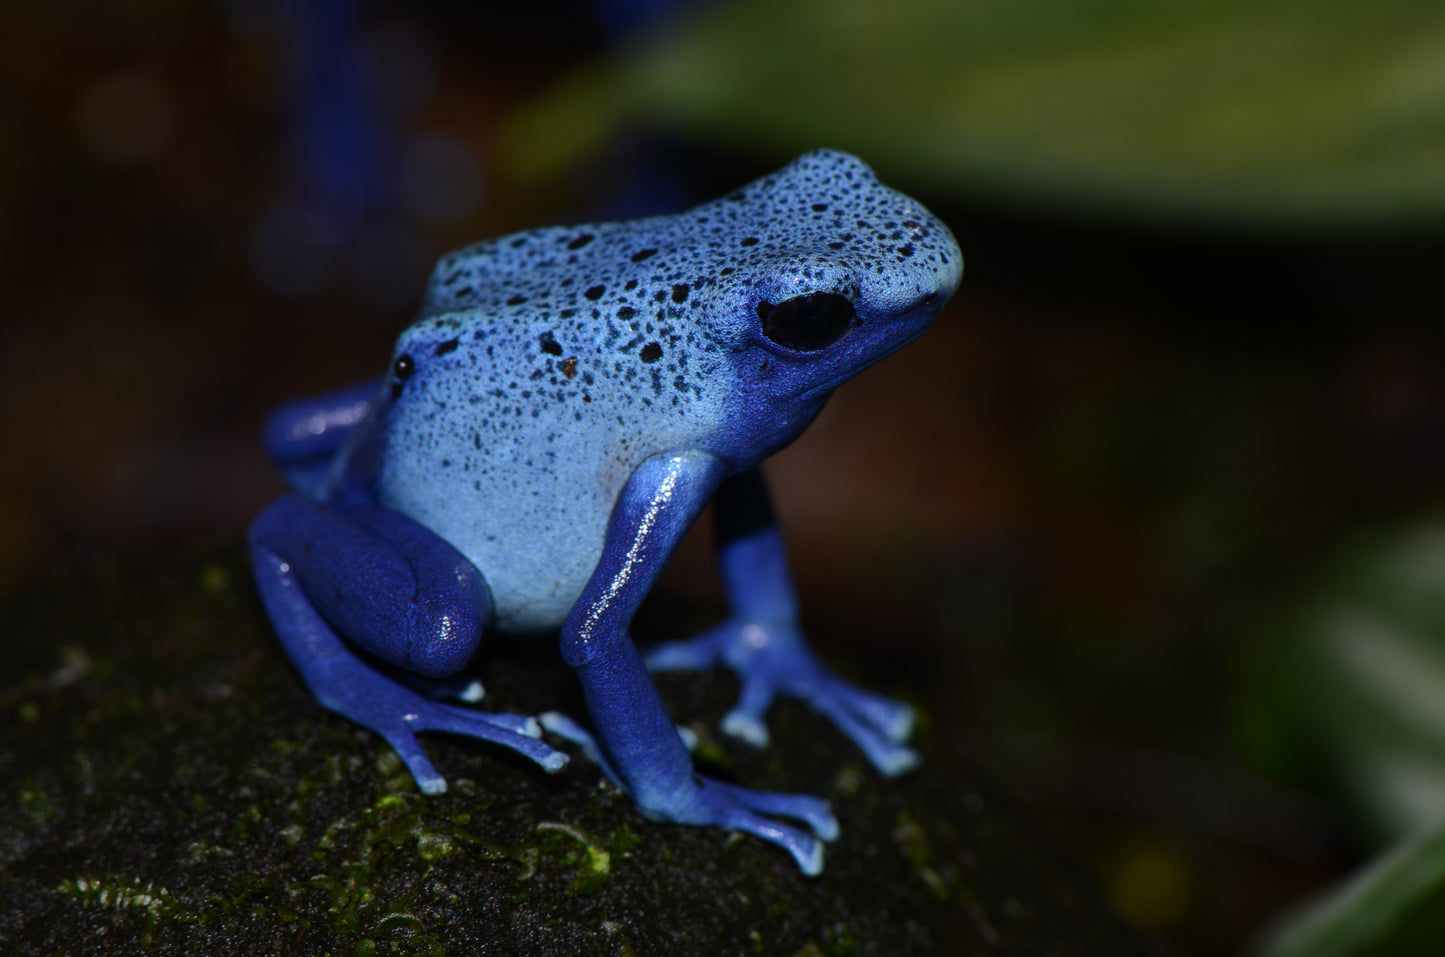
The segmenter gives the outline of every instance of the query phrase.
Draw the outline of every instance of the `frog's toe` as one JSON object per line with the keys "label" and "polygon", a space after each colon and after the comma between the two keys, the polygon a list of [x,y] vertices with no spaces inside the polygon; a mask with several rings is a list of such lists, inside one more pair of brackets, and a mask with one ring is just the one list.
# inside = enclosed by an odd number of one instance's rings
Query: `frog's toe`
{"label": "frog's toe", "polygon": [[656,671],[683,670],[706,670],[722,664],[733,630],[727,624],[689,639],[667,642],[654,646],[644,656],[644,663],[649,670]]}
{"label": "frog's toe", "polygon": [[537,719],[526,715],[485,713],[438,703],[428,703],[408,712],[403,719],[413,731],[429,731],[456,734],[497,743],[518,752],[551,773],[559,772],[568,762],[567,755],[540,741],[541,727]]}
{"label": "frog's toe", "polygon": [[735,709],[725,714],[719,725],[723,732],[758,748],[767,748],[770,744],[770,734],[766,725],[759,716]]}
{"label": "frog's toe", "polygon": [[[826,717],[860,748],[875,767],[886,776],[897,776],[918,765],[918,754],[903,745],[912,731],[914,712],[910,706],[858,689],[818,668],[799,669],[786,684],[786,690]],[[779,690],[779,682],[769,673],[756,671],[743,673],[741,694],[738,701],[721,721],[723,732],[757,747],[768,747],[770,736],[764,717]]]}
{"label": "frog's toe", "polygon": [[840,680],[834,680],[835,693],[847,699],[847,707],[861,719],[895,744],[902,744],[910,738],[916,719],[916,712],[911,706],[884,696],[865,691]]}
{"label": "frog's toe", "polygon": [[881,739],[871,739],[867,736],[849,734],[850,736],[880,773],[887,777],[895,777],[900,776],[918,767],[922,759],[917,752],[908,747],[891,743]]}
{"label": "frog's toe", "polygon": [[470,704],[475,704],[483,700],[485,696],[485,689],[479,680],[472,679],[464,682],[459,687],[448,689],[452,697]]}
{"label": "frog's toe", "polygon": [[[580,748],[585,759],[599,766],[607,777],[617,786],[624,789],[612,768],[602,753],[593,734],[577,722],[561,712],[549,711],[537,716],[542,729]],[[697,735],[689,729],[679,725],[675,728],[687,752],[695,751],[697,744]]]}
{"label": "frog's toe", "polygon": [[[710,808],[703,819],[693,818],[692,823],[708,823],[758,836],[787,850],[805,874],[815,876],[821,872],[823,864],[823,841],[834,839],[838,833],[838,825],[827,802],[814,796],[754,791],[709,779],[698,779],[704,785],[696,800]],[[805,823],[812,834],[772,818],[788,818]]]}
{"label": "frog's toe", "polygon": [[827,842],[835,840],[839,833],[839,826],[828,801],[811,795],[757,791],[729,785],[719,785],[729,792],[735,801],[749,810],[760,814],[790,818],[805,823],[819,840]]}
{"label": "frog's toe", "polygon": [[399,757],[412,775],[420,791],[424,794],[432,796],[444,793],[447,789],[446,780],[434,767],[412,733],[405,726],[385,731],[378,731]]}
{"label": "frog's toe", "polygon": [[622,790],[626,790],[616,772],[601,750],[594,735],[580,724],[561,712],[549,711],[538,716],[543,729],[571,743],[580,748],[585,759],[598,766],[609,781]]}
{"label": "frog's toe", "polygon": [[485,690],[480,680],[474,678],[451,676],[439,678],[431,678],[399,669],[391,675],[394,680],[429,699],[437,701],[460,701],[470,704],[480,703],[485,697]]}
{"label": "frog's toe", "polygon": [[442,705],[464,720],[477,717],[486,723],[516,735],[539,740],[542,734],[541,724],[535,716],[521,714],[480,712],[460,707]]}
{"label": "frog's toe", "polygon": [[810,704],[825,716],[862,750],[871,763],[883,774],[890,777],[901,775],[920,764],[919,754],[892,738],[870,721],[861,717],[856,700],[846,695],[834,693],[822,693],[811,700]]}
{"label": "frog's toe", "polygon": [[577,722],[561,712],[549,711],[539,715],[538,719],[543,729],[579,747],[590,762],[601,764],[601,758],[595,739],[591,733]]}
{"label": "frog's toe", "polygon": [[804,874],[811,877],[819,875],[823,869],[824,857],[823,843],[818,839],[793,827],[785,825],[739,808],[726,823],[729,828],[758,836],[783,848],[791,854]]}
{"label": "frog's toe", "polygon": [[765,748],[770,745],[770,734],[763,718],[777,694],[777,684],[768,676],[754,671],[742,675],[742,691],[737,702],[721,721],[721,728],[727,734],[742,740],[756,747]]}

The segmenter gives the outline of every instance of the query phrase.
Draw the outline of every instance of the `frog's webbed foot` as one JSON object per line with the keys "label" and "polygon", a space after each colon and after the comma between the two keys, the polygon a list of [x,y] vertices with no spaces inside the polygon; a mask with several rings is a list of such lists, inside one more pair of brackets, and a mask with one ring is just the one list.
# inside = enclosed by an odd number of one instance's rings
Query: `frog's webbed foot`
{"label": "frog's webbed foot", "polygon": [[446,791],[446,782],[428,758],[414,735],[423,731],[448,733],[487,741],[511,748],[554,774],[568,764],[568,756],[541,741],[541,726],[535,717],[516,714],[483,712],[438,701],[404,687],[360,660],[349,656],[311,667],[306,676],[321,705],[377,733],[387,741],[409,769],[423,794],[438,794]]}
{"label": "frog's webbed foot", "polygon": [[[835,840],[840,830],[827,801],[813,796],[754,791],[694,774],[691,785],[680,793],[670,792],[665,800],[649,800],[649,795],[632,794],[643,814],[651,819],[693,825],[709,825],[752,834],[788,850],[804,873],[815,877],[823,868],[823,842]],[[545,730],[579,746],[587,758],[598,764],[613,783],[624,791],[628,790],[589,731],[560,712],[547,712],[538,717]],[[776,817],[802,822],[808,831],[772,819]]]}
{"label": "frog's webbed foot", "polygon": [[[695,789],[667,808],[642,808],[650,816],[685,824],[710,825],[754,835],[782,847],[790,853],[804,874],[812,877],[821,873],[823,865],[823,842],[835,840],[840,830],[827,801],[810,795],[756,791],[697,775],[694,779]],[[808,831],[773,820],[778,817],[799,821],[807,826]]]}
{"label": "frog's webbed foot", "polygon": [[794,625],[733,619],[695,638],[656,646],[644,658],[651,670],[701,670],[725,664],[737,673],[743,686],[738,701],[720,723],[724,732],[762,748],[771,740],[763,717],[779,692],[797,698],[828,718],[862,750],[883,775],[893,776],[904,773],[919,764],[918,754],[904,745],[912,730],[915,712],[908,705],[858,688],[836,676],[817,660]]}

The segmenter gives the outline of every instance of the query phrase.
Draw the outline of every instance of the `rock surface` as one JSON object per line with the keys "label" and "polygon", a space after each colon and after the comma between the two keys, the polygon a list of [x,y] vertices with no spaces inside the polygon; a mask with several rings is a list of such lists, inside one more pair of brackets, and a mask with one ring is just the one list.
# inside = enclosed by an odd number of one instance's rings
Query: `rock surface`
{"label": "rock surface", "polygon": [[[1084,880],[1036,838],[970,771],[920,738],[925,767],[899,780],[881,780],[835,731],[800,707],[781,703],[771,714],[775,745],[765,753],[719,737],[714,729],[737,687],[728,675],[662,676],[661,689],[674,716],[702,735],[697,761],[711,773],[763,788],[821,793],[832,800],[843,830],[819,879],[803,878],[786,854],[761,842],[710,830],[649,823],[580,757],[554,778],[500,749],[429,735],[427,749],[452,786],[446,794],[427,799],[381,740],[316,707],[272,638],[239,553],[207,561],[155,569],[102,572],[84,581],[12,595],[3,601],[8,666],[0,690],[0,951],[6,954],[715,954],[837,955],[974,954],[1125,955],[1140,949]],[[492,643],[476,665],[493,710],[584,712],[578,690],[547,644]],[[669,619],[659,632],[685,634],[695,623]]]}

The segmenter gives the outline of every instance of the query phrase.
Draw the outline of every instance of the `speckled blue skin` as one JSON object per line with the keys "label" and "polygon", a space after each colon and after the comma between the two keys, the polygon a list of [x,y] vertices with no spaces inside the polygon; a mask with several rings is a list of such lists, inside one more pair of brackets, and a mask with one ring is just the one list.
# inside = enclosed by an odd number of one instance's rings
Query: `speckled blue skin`
{"label": "speckled blue skin", "polygon": [[447,731],[502,743],[557,771],[567,758],[541,741],[537,720],[445,704],[352,650],[434,679],[456,673],[474,653],[484,630],[560,632],[560,650],[583,684],[593,731],[558,714],[543,715],[547,729],[582,746],[651,818],[748,831],[787,848],[807,874],[822,869],[822,844],[838,830],[825,801],[808,796],[759,793],[699,777],[628,633],[630,620],[676,545],[708,502],[716,499],[721,568],[732,611],[729,621],[702,636],[653,649],[645,664],[655,669],[730,666],[741,676],[742,695],[722,727],[760,747],[768,742],[763,716],[777,692],[799,697],[832,719],[884,773],[897,774],[917,763],[905,742],[913,719],[908,707],[848,686],[819,663],[801,637],[786,558],[757,463],[799,435],[842,381],[923,333],[959,283],[963,261],[950,232],[917,202],[880,184],[866,164],[846,154],[820,150],[725,197],[677,215],[527,232],[480,243],[444,257],[433,273],[418,320],[399,337],[388,378],[282,408],[267,425],[266,444],[296,490],[258,516],[249,535],[261,595],[287,651],[322,704],[385,736],[429,794],[446,788],[413,736],[419,730]]}

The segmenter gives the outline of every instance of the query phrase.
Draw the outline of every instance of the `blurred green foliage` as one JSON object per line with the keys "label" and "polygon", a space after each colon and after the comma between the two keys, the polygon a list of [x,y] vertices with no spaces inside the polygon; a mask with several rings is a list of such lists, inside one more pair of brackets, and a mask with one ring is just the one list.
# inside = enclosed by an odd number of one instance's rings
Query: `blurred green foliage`
{"label": "blurred green foliage", "polygon": [[1445,936],[1445,827],[1437,827],[1405,842],[1370,863],[1367,867],[1308,907],[1281,920],[1254,950],[1257,957],[1432,957],[1440,952]]}
{"label": "blurred green foliage", "polygon": [[1426,524],[1348,555],[1329,583],[1301,614],[1278,660],[1275,688],[1269,691],[1290,710],[1301,734],[1314,744],[1338,789],[1345,794],[1365,835],[1381,845],[1427,830],[1445,818],[1445,525]]}
{"label": "blurred green foliage", "polygon": [[822,144],[857,152],[895,176],[940,192],[997,193],[1051,205],[1084,205],[1203,220],[1293,224],[1434,222],[1445,209],[1445,6],[1428,0],[1173,0],[893,0],[744,0],[715,6],[603,64],[585,68],[515,116],[501,143],[501,163],[518,176],[546,175],[568,164],[626,122],[680,130],[730,149],[745,147],[785,156]]}
{"label": "blurred green foliage", "polygon": [[1445,668],[1445,523],[1427,522],[1349,553],[1333,576],[1263,654],[1269,664],[1261,670],[1244,726],[1256,741],[1273,742],[1263,752],[1277,759],[1311,747],[1353,812],[1359,831],[1376,842],[1395,845],[1356,875],[1276,930],[1260,950],[1269,957],[1438,954],[1445,938]]}

